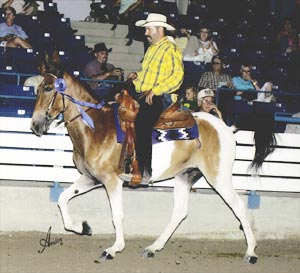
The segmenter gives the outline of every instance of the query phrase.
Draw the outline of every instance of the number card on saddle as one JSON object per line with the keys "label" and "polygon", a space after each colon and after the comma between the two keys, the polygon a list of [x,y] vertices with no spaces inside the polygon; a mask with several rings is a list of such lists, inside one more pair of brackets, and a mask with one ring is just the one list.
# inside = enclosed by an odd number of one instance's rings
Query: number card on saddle
{"label": "number card on saddle", "polygon": [[[120,169],[126,173],[135,172],[135,165],[138,165],[135,158],[135,137],[134,122],[139,109],[139,103],[125,90],[123,94],[119,96],[117,100],[120,105],[114,106],[118,109],[115,111],[115,115],[117,130],[117,139],[118,143],[123,143],[119,164]],[[152,135],[152,144],[174,140],[185,140],[199,138],[198,128],[194,118],[190,111],[181,109],[178,102],[172,104],[166,109],[164,110],[154,128]]]}

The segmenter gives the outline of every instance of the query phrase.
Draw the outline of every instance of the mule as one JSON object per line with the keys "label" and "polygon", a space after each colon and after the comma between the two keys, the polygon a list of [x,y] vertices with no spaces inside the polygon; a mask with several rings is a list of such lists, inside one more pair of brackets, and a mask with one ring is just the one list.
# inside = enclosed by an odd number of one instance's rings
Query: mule
{"label": "mule", "polygon": [[[111,208],[113,222],[115,229],[115,240],[112,246],[105,249],[100,258],[105,259],[113,259],[118,252],[122,252],[125,246],[122,223],[124,216],[123,212],[122,195],[123,181],[118,177],[121,173],[118,164],[122,146],[116,142],[116,127],[112,105],[106,104],[99,104],[98,100],[87,90],[80,80],[73,78],[60,67],[58,54],[54,54],[48,61],[50,68],[39,88],[31,123],[31,129],[37,136],[41,136],[48,131],[50,125],[60,113],[63,113],[66,128],[73,144],[73,159],[76,167],[82,176],[61,194],[58,201],[64,225],[65,230],[84,235],[92,235],[92,230],[87,222],[77,222],[73,221],[68,211],[68,203],[70,199],[103,185],[107,192]],[[256,240],[246,215],[245,205],[232,186],[232,169],[235,157],[235,151],[236,145],[232,130],[221,120],[206,113],[200,112],[194,114],[199,132],[199,138],[192,140],[180,140],[158,143],[153,146],[153,168],[152,181],[160,181],[174,177],[174,205],[171,220],[156,241],[144,249],[142,257],[153,257],[156,252],[163,249],[168,240],[182,221],[187,216],[188,200],[192,185],[202,175],[228,205],[240,222],[246,239],[247,247],[245,258],[247,262],[254,263],[258,260],[255,252]],[[93,130],[81,119],[81,114],[87,114],[94,123]],[[80,106],[84,111],[79,111]]]}

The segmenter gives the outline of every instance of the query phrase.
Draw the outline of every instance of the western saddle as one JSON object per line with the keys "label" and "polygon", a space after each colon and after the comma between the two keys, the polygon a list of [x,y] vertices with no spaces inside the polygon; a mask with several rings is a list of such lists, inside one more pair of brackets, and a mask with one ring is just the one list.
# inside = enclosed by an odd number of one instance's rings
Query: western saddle
{"label": "western saddle", "polygon": [[[139,105],[137,101],[129,94],[126,89],[122,94],[117,97],[117,102],[121,104],[118,109],[118,115],[121,128],[124,133],[125,131],[125,136],[121,152],[119,163],[119,168],[128,174],[131,173],[132,175],[130,183],[131,186],[135,186],[139,185],[142,179],[142,175],[140,172],[138,162],[136,158],[135,151],[135,133],[134,122],[139,109]],[[155,129],[165,130],[181,128],[190,128],[194,126],[196,122],[193,116],[189,110],[180,109],[180,104],[177,102],[171,104],[168,108],[163,111],[159,119],[154,128]]]}

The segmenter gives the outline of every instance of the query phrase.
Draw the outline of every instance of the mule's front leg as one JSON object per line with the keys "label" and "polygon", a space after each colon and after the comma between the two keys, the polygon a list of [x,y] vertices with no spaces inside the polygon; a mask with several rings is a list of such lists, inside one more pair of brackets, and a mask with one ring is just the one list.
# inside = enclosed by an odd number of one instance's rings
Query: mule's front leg
{"label": "mule's front leg", "polygon": [[186,218],[187,214],[188,202],[189,198],[189,194],[191,187],[191,183],[188,182],[188,173],[183,174],[175,177],[174,196],[174,202],[172,215],[169,223],[163,232],[155,242],[151,245],[145,248],[141,256],[145,258],[150,258],[154,257],[156,251],[159,251],[164,248],[165,245],[168,240],[182,221]]}
{"label": "mule's front leg", "polygon": [[[115,232],[116,236],[114,244],[109,248],[105,249],[100,258],[100,259],[105,260],[109,260],[115,258],[115,253],[120,252],[124,249],[125,246],[123,230],[123,220],[124,216],[123,211],[123,202],[122,189],[123,181],[116,177],[115,179],[111,179],[109,183],[105,185],[109,199],[111,208],[113,224],[114,224]],[[117,183],[110,183],[114,181]]]}
{"label": "mule's front leg", "polygon": [[60,196],[58,201],[58,205],[60,209],[65,229],[72,232],[82,235],[91,235],[92,231],[90,227],[86,221],[74,223],[71,218],[68,209],[68,203],[72,198],[85,193],[97,187],[101,186],[101,184],[97,184],[91,179],[85,175],[81,175],[79,179],[75,182],[68,188],[62,192]]}

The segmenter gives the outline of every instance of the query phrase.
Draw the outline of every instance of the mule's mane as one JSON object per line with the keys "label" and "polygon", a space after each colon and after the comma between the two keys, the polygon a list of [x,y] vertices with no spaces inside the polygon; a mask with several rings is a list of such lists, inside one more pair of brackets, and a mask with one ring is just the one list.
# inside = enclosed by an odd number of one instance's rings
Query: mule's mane
{"label": "mule's mane", "polygon": [[68,72],[64,72],[64,77],[68,83],[70,90],[76,94],[76,99],[80,99],[84,101],[90,97],[94,100],[98,102],[100,102],[101,101],[97,95],[88,85],[86,81],[82,81],[69,74]]}

